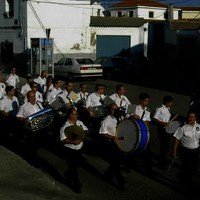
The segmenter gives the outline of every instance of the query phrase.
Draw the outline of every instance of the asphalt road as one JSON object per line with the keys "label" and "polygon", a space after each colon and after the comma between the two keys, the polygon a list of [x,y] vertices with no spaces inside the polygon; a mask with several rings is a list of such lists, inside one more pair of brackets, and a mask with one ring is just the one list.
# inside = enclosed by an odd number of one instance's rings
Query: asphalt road
{"label": "asphalt road", "polygon": [[[169,170],[160,170],[157,166],[157,158],[159,145],[156,133],[156,127],[151,124],[150,131],[151,157],[153,164],[154,176],[149,176],[143,172],[144,164],[139,154],[134,157],[135,162],[131,168],[130,172],[123,171],[123,175],[126,181],[126,190],[122,191],[114,185],[106,182],[102,179],[102,175],[109,164],[96,153],[96,146],[88,139],[85,145],[85,150],[83,154],[85,161],[84,165],[79,169],[80,175],[80,180],[83,186],[81,195],[74,193],[68,186],[65,180],[65,173],[67,169],[67,164],[61,148],[51,140],[51,134],[45,141],[41,135],[41,142],[46,141],[38,150],[36,160],[29,159],[27,151],[22,145],[12,142],[0,148],[0,155],[1,159],[0,166],[0,199],[5,200],[20,200],[18,199],[42,200],[53,199],[51,200],[74,199],[109,200],[113,199],[118,200],[124,199],[131,200],[135,199],[142,200],[170,200],[179,199],[183,200],[190,199],[198,199],[198,188],[200,184],[200,169],[194,179],[195,185],[194,192],[194,196],[187,196],[183,187],[177,175],[180,169],[180,160],[178,159],[175,161]],[[148,92],[151,98],[150,107],[153,110],[156,106],[161,104],[163,95],[172,95],[174,99],[174,103],[173,112],[185,116],[188,107],[189,97],[182,95],[160,90],[153,89],[126,84],[124,84],[127,89],[127,96],[132,103],[138,103],[138,95],[142,92]],[[95,83],[103,83],[106,87],[106,94],[110,94],[114,92],[115,86],[120,82],[109,81],[100,79],[95,82],[86,81],[89,91],[93,91]],[[171,149],[168,155],[169,166],[171,162]],[[75,91],[77,91],[80,82],[75,82]],[[171,140],[171,148],[172,150],[173,140]]]}

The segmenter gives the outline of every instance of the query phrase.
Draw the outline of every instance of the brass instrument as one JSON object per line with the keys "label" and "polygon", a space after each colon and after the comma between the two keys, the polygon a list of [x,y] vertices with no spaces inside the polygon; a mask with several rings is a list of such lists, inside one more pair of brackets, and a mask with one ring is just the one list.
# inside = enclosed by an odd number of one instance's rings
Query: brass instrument
{"label": "brass instrument", "polygon": [[28,118],[27,116],[26,122],[27,122],[25,126],[25,127],[29,129],[33,132],[37,131],[49,126],[52,122],[54,117],[53,114],[52,109],[50,107],[46,107],[48,108],[43,109],[40,111],[31,115]]}
{"label": "brass instrument", "polygon": [[71,125],[73,126],[69,126],[64,129],[65,136],[71,140],[79,140],[83,141],[85,137],[85,132],[82,127],[75,125]]}

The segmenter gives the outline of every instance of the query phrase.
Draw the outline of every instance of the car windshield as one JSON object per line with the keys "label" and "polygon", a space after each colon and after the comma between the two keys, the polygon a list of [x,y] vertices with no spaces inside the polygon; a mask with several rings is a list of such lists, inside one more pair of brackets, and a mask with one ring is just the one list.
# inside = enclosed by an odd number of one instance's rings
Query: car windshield
{"label": "car windshield", "polygon": [[76,59],[76,61],[80,64],[94,64],[94,61],[88,58],[84,58],[82,59]]}

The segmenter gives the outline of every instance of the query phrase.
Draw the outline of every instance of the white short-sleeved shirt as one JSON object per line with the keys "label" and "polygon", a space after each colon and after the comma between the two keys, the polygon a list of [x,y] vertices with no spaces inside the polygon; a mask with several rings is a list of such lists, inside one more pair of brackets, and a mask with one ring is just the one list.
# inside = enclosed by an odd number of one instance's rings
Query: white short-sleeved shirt
{"label": "white short-sleeved shirt", "polygon": [[60,95],[64,92],[63,91],[61,88],[57,89],[54,87],[50,90],[49,91],[47,95],[47,102],[49,102],[49,103],[53,101]]}
{"label": "white short-sleeved shirt", "polygon": [[14,101],[15,103],[16,101],[17,107],[19,107],[19,103],[17,97],[13,96],[13,98],[11,99],[9,98],[5,95],[1,101],[0,102],[0,110],[1,110],[7,113],[13,110],[13,109],[12,105]]}
{"label": "white short-sleeved shirt", "polygon": [[107,96],[103,95],[105,94],[99,95],[95,92],[93,93],[91,93],[88,97],[86,101],[86,106],[87,108],[92,107],[100,106],[103,104],[99,101],[102,99],[102,100]]}
{"label": "white short-sleeved shirt", "polygon": [[10,74],[7,79],[6,81],[7,85],[12,86],[15,88],[16,88],[17,84],[17,83],[21,82],[19,80],[19,76],[15,74],[13,75],[14,74]]}
{"label": "white short-sleeved shirt", "polygon": [[21,93],[24,97],[27,93],[27,92],[31,90],[30,86],[27,82],[26,84],[22,86],[21,91]]}
{"label": "white short-sleeved shirt", "polygon": [[78,92],[77,94],[79,98],[79,100],[83,100],[86,101],[89,94],[88,92],[83,93],[82,91]]}
{"label": "white short-sleeved shirt", "polygon": [[131,104],[127,97],[124,95],[123,94],[120,98],[117,93],[115,93],[109,96],[114,102],[115,102],[118,107],[125,107],[127,110],[128,105],[130,105]]}
{"label": "white short-sleeved shirt", "polygon": [[[64,132],[65,128],[73,125],[68,119],[62,128],[61,126],[60,133],[60,139],[61,141],[67,138]],[[83,140],[81,143],[77,145],[71,144],[64,144],[64,146],[72,149],[77,150],[81,149],[83,145]],[[82,121],[78,120],[76,121],[76,125],[82,127],[84,131],[87,131],[88,129],[83,123]]]}
{"label": "white short-sleeved shirt", "polygon": [[153,117],[156,119],[161,121],[167,123],[170,121],[171,114],[170,112],[170,108],[165,106],[166,105],[162,105],[161,107],[156,108],[155,112]]}
{"label": "white short-sleeved shirt", "polygon": [[145,121],[151,121],[151,119],[150,114],[151,114],[147,107],[144,108],[144,109],[140,106],[142,105],[137,105],[135,111],[134,115],[135,114],[138,115],[140,118],[140,120],[142,116],[144,111],[145,111],[144,115],[142,120]]}
{"label": "white short-sleeved shirt", "polygon": [[100,131],[99,129],[99,134],[107,134],[113,136],[115,136],[116,132],[117,124],[117,119],[114,117],[110,115],[109,115],[101,122]]}
{"label": "white short-sleeved shirt", "polygon": [[[36,91],[35,95],[36,99],[36,103],[37,102],[43,103],[44,99],[43,101],[43,95],[38,91]],[[27,97],[27,96],[26,94],[24,101],[25,104],[28,100]]]}
{"label": "white short-sleeved shirt", "polygon": [[43,108],[42,104],[38,102],[34,104],[34,105],[29,102],[24,103],[22,106],[21,105],[18,112],[16,116],[19,117],[26,118],[33,114],[37,113],[38,112],[43,109]]}
{"label": "white short-sleeved shirt", "polygon": [[176,131],[173,136],[179,140],[181,141],[181,146],[185,147],[189,149],[195,149],[199,147],[200,137],[200,124],[196,123],[195,124],[194,126],[189,125],[191,124],[186,124],[181,127],[179,127]]}
{"label": "white short-sleeved shirt", "polygon": [[35,82],[40,85],[41,89],[42,87],[43,89],[46,84],[46,78],[44,77],[43,79],[40,75],[38,78],[34,79],[34,83]]}
{"label": "white short-sleeved shirt", "polygon": [[0,100],[5,96],[6,92],[5,91],[5,87],[6,87],[4,83],[0,82]]}

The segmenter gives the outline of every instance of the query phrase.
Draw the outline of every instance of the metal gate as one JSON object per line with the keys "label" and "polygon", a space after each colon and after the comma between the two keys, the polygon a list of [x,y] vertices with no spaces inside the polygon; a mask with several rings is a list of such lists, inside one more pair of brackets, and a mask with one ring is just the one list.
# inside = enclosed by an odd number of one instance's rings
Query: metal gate
{"label": "metal gate", "polygon": [[118,54],[124,50],[126,50],[130,48],[130,36],[126,36],[110,35],[97,35],[96,55],[97,58],[101,56],[112,56]]}

